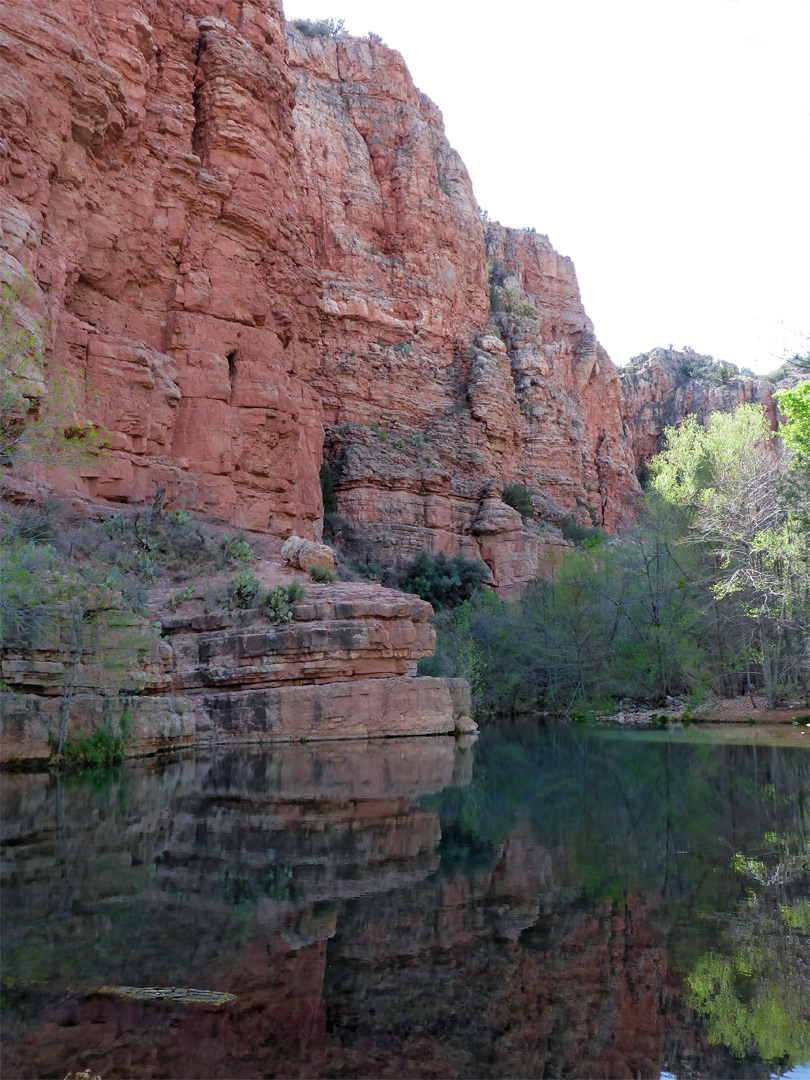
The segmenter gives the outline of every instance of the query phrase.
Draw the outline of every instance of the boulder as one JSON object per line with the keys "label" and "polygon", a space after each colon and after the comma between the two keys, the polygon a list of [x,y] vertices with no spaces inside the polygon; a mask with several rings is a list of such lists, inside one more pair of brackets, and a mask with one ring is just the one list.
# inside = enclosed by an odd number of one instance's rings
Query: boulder
{"label": "boulder", "polygon": [[307,571],[313,567],[317,567],[333,571],[335,566],[335,552],[325,544],[304,539],[296,535],[292,535],[284,543],[281,550],[282,557],[288,565]]}

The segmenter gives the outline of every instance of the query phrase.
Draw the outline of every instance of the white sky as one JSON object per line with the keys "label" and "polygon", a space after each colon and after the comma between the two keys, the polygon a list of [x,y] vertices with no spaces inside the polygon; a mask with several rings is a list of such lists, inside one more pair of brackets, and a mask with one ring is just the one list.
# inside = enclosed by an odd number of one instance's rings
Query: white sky
{"label": "white sky", "polygon": [[768,372],[810,338],[810,74],[810,0],[502,0],[496,4],[448,0],[284,0],[287,17],[342,17],[350,33],[376,32],[402,52],[416,83],[443,111],[448,138],[468,167],[479,204],[506,226],[532,225],[574,260],[585,304],[598,336],[617,364],[658,345],[690,346],[715,357]]}

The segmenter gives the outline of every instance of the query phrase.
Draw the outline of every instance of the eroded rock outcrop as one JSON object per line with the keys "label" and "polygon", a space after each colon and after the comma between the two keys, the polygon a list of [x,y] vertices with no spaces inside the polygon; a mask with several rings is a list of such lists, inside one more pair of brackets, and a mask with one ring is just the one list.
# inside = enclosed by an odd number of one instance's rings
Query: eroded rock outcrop
{"label": "eroded rock outcrop", "polygon": [[[512,588],[536,574],[560,538],[501,513],[504,528],[493,528],[492,482],[525,482],[547,522],[570,512],[615,530],[630,519],[636,483],[619,413],[618,381],[581,305],[573,267],[541,236],[483,225],[465,167],[447,142],[438,108],[415,88],[401,56],[376,40],[309,38],[289,29],[277,0],[224,5],[216,0],[123,0],[100,7],[79,0],[66,8],[9,4],[0,39],[3,188],[0,227],[6,277],[19,280],[25,268],[35,283],[29,310],[50,320],[49,365],[67,367],[87,393],[74,425],[101,424],[111,432],[111,454],[81,476],[84,492],[114,500],[141,500],[159,485],[174,505],[257,530],[320,539],[322,512],[318,473],[324,454],[334,470],[338,509],[356,545],[384,564],[402,564],[423,548],[482,556],[497,587]],[[489,317],[493,267],[497,285],[526,298],[524,306]]]}
{"label": "eroded rock outcrop", "polygon": [[281,547],[281,556],[288,565],[306,571],[316,567],[333,572],[335,565],[335,556],[333,551],[325,544],[309,541],[292,534]]}
{"label": "eroded rock outcrop", "polygon": [[509,356],[516,398],[522,420],[518,476],[538,493],[540,513],[553,519],[559,508],[592,519],[612,532],[633,522],[635,499],[638,493],[631,453],[621,425],[621,388],[614,365],[596,338],[593,325],[584,310],[572,261],[556,253],[546,236],[529,231],[511,230],[489,224],[485,235],[496,310],[494,317]]}
{"label": "eroded rock outcrop", "polygon": [[[499,499],[504,481],[523,482],[534,492],[538,512],[550,522],[569,512],[613,529],[630,521],[637,486],[619,415],[619,386],[612,363],[597,343],[581,302],[573,264],[553,251],[547,237],[482,224],[467,173],[447,143],[437,108],[415,89],[400,57],[372,41],[310,39],[290,32],[290,62],[297,79],[294,136],[311,205],[312,247],[319,252],[324,276],[321,364],[313,382],[322,399],[326,429],[325,456],[332,467],[343,533],[367,558],[400,566],[425,549],[484,558],[496,586],[509,588],[534,577],[560,539],[525,522]],[[490,288],[494,264],[528,299],[521,312],[491,315]]]}

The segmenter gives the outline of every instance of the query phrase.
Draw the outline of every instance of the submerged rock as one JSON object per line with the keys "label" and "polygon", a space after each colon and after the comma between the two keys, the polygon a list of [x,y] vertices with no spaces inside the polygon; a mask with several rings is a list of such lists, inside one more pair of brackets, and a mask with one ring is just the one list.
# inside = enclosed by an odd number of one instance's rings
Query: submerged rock
{"label": "submerged rock", "polygon": [[188,1004],[219,1005],[236,1000],[236,995],[225,992],[188,988],[156,987],[103,986],[94,991],[99,995],[128,998],[146,1001],[167,1001]]}

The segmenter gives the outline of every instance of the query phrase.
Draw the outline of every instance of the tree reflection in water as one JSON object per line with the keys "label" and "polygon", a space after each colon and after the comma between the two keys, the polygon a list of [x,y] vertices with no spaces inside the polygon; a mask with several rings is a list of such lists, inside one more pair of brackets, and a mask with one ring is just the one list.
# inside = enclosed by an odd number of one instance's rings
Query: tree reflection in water
{"label": "tree reflection in water", "polygon": [[[706,1017],[710,1041],[725,1044],[736,1056],[756,1055],[789,1068],[810,1060],[810,902],[807,896],[810,803],[797,796],[797,830],[781,836],[771,831],[762,835],[762,850],[755,856],[736,853],[731,863],[747,884],[747,897],[739,902],[725,929],[721,945],[699,959],[688,979],[690,1004]],[[772,798],[780,797],[771,789]]]}

